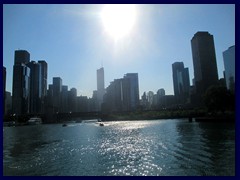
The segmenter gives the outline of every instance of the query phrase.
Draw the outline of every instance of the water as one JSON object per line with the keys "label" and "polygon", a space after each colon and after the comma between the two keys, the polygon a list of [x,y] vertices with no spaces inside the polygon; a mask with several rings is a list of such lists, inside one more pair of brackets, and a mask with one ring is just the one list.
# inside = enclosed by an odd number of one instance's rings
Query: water
{"label": "water", "polygon": [[138,175],[143,176],[147,175],[174,176],[203,176],[201,175],[214,176],[235,175],[235,128],[234,124],[224,124],[200,123],[194,122],[190,123],[186,120],[154,120],[150,121],[134,121],[104,122],[105,126],[101,127],[95,122],[70,124],[66,127],[62,127],[62,124],[55,124],[34,126],[8,127],[3,127],[3,175],[9,175],[74,176],[81,176],[94,175],[98,176],[125,175]]}

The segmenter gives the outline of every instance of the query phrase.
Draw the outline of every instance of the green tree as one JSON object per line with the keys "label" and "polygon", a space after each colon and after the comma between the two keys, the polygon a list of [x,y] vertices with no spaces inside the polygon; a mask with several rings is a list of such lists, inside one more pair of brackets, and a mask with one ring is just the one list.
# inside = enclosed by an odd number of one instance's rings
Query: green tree
{"label": "green tree", "polygon": [[220,111],[224,113],[227,110],[234,110],[235,104],[235,99],[234,94],[225,87],[221,86],[212,86],[208,88],[204,96],[203,95],[205,105],[207,108],[209,112],[215,112]]}

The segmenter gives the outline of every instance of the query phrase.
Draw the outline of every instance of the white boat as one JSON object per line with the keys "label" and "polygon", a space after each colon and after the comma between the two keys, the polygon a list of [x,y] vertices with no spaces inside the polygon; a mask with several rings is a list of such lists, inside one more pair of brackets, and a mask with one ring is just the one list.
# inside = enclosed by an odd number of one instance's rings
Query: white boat
{"label": "white boat", "polygon": [[42,124],[42,119],[38,117],[33,117],[29,119],[28,122],[29,125],[35,125]]}

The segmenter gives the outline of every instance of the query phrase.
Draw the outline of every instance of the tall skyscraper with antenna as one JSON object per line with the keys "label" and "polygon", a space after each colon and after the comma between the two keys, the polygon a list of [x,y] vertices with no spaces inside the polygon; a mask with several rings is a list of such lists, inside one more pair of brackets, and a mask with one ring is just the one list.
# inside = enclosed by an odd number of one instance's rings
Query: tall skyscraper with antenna
{"label": "tall skyscraper with antenna", "polygon": [[97,69],[97,94],[98,108],[99,112],[101,109],[101,105],[103,101],[103,97],[105,93],[105,89],[104,78],[104,68],[102,67],[99,69]]}

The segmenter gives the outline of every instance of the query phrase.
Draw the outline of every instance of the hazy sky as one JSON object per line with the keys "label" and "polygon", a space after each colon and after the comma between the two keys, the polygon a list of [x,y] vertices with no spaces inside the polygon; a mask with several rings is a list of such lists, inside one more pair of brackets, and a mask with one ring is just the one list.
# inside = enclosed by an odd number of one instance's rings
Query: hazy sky
{"label": "hazy sky", "polygon": [[63,85],[68,85],[69,89],[73,87],[77,88],[79,95],[85,95],[91,97],[93,90],[97,89],[96,75],[96,71],[103,64],[105,72],[105,88],[115,79],[121,78],[127,73],[138,73],[139,79],[140,96],[146,91],[152,91],[155,93],[159,88],[164,88],[167,94],[173,94],[172,63],[179,61],[184,62],[185,67],[189,67],[190,81],[192,85],[193,71],[193,67],[191,47],[190,41],[197,31],[207,31],[214,36],[218,70],[219,77],[223,77],[223,72],[224,68],[223,61],[222,52],[235,44],[235,5],[219,5],[215,4],[211,5],[161,5],[136,5],[136,21],[131,32],[126,36],[116,42],[104,28],[100,15],[104,5],[37,5],[3,5],[3,64],[7,69],[7,75],[6,90],[12,92],[12,81],[14,57],[14,51],[18,49],[28,50],[31,60],[45,60],[48,64],[48,84],[52,84],[52,77],[61,77],[63,81]]}

